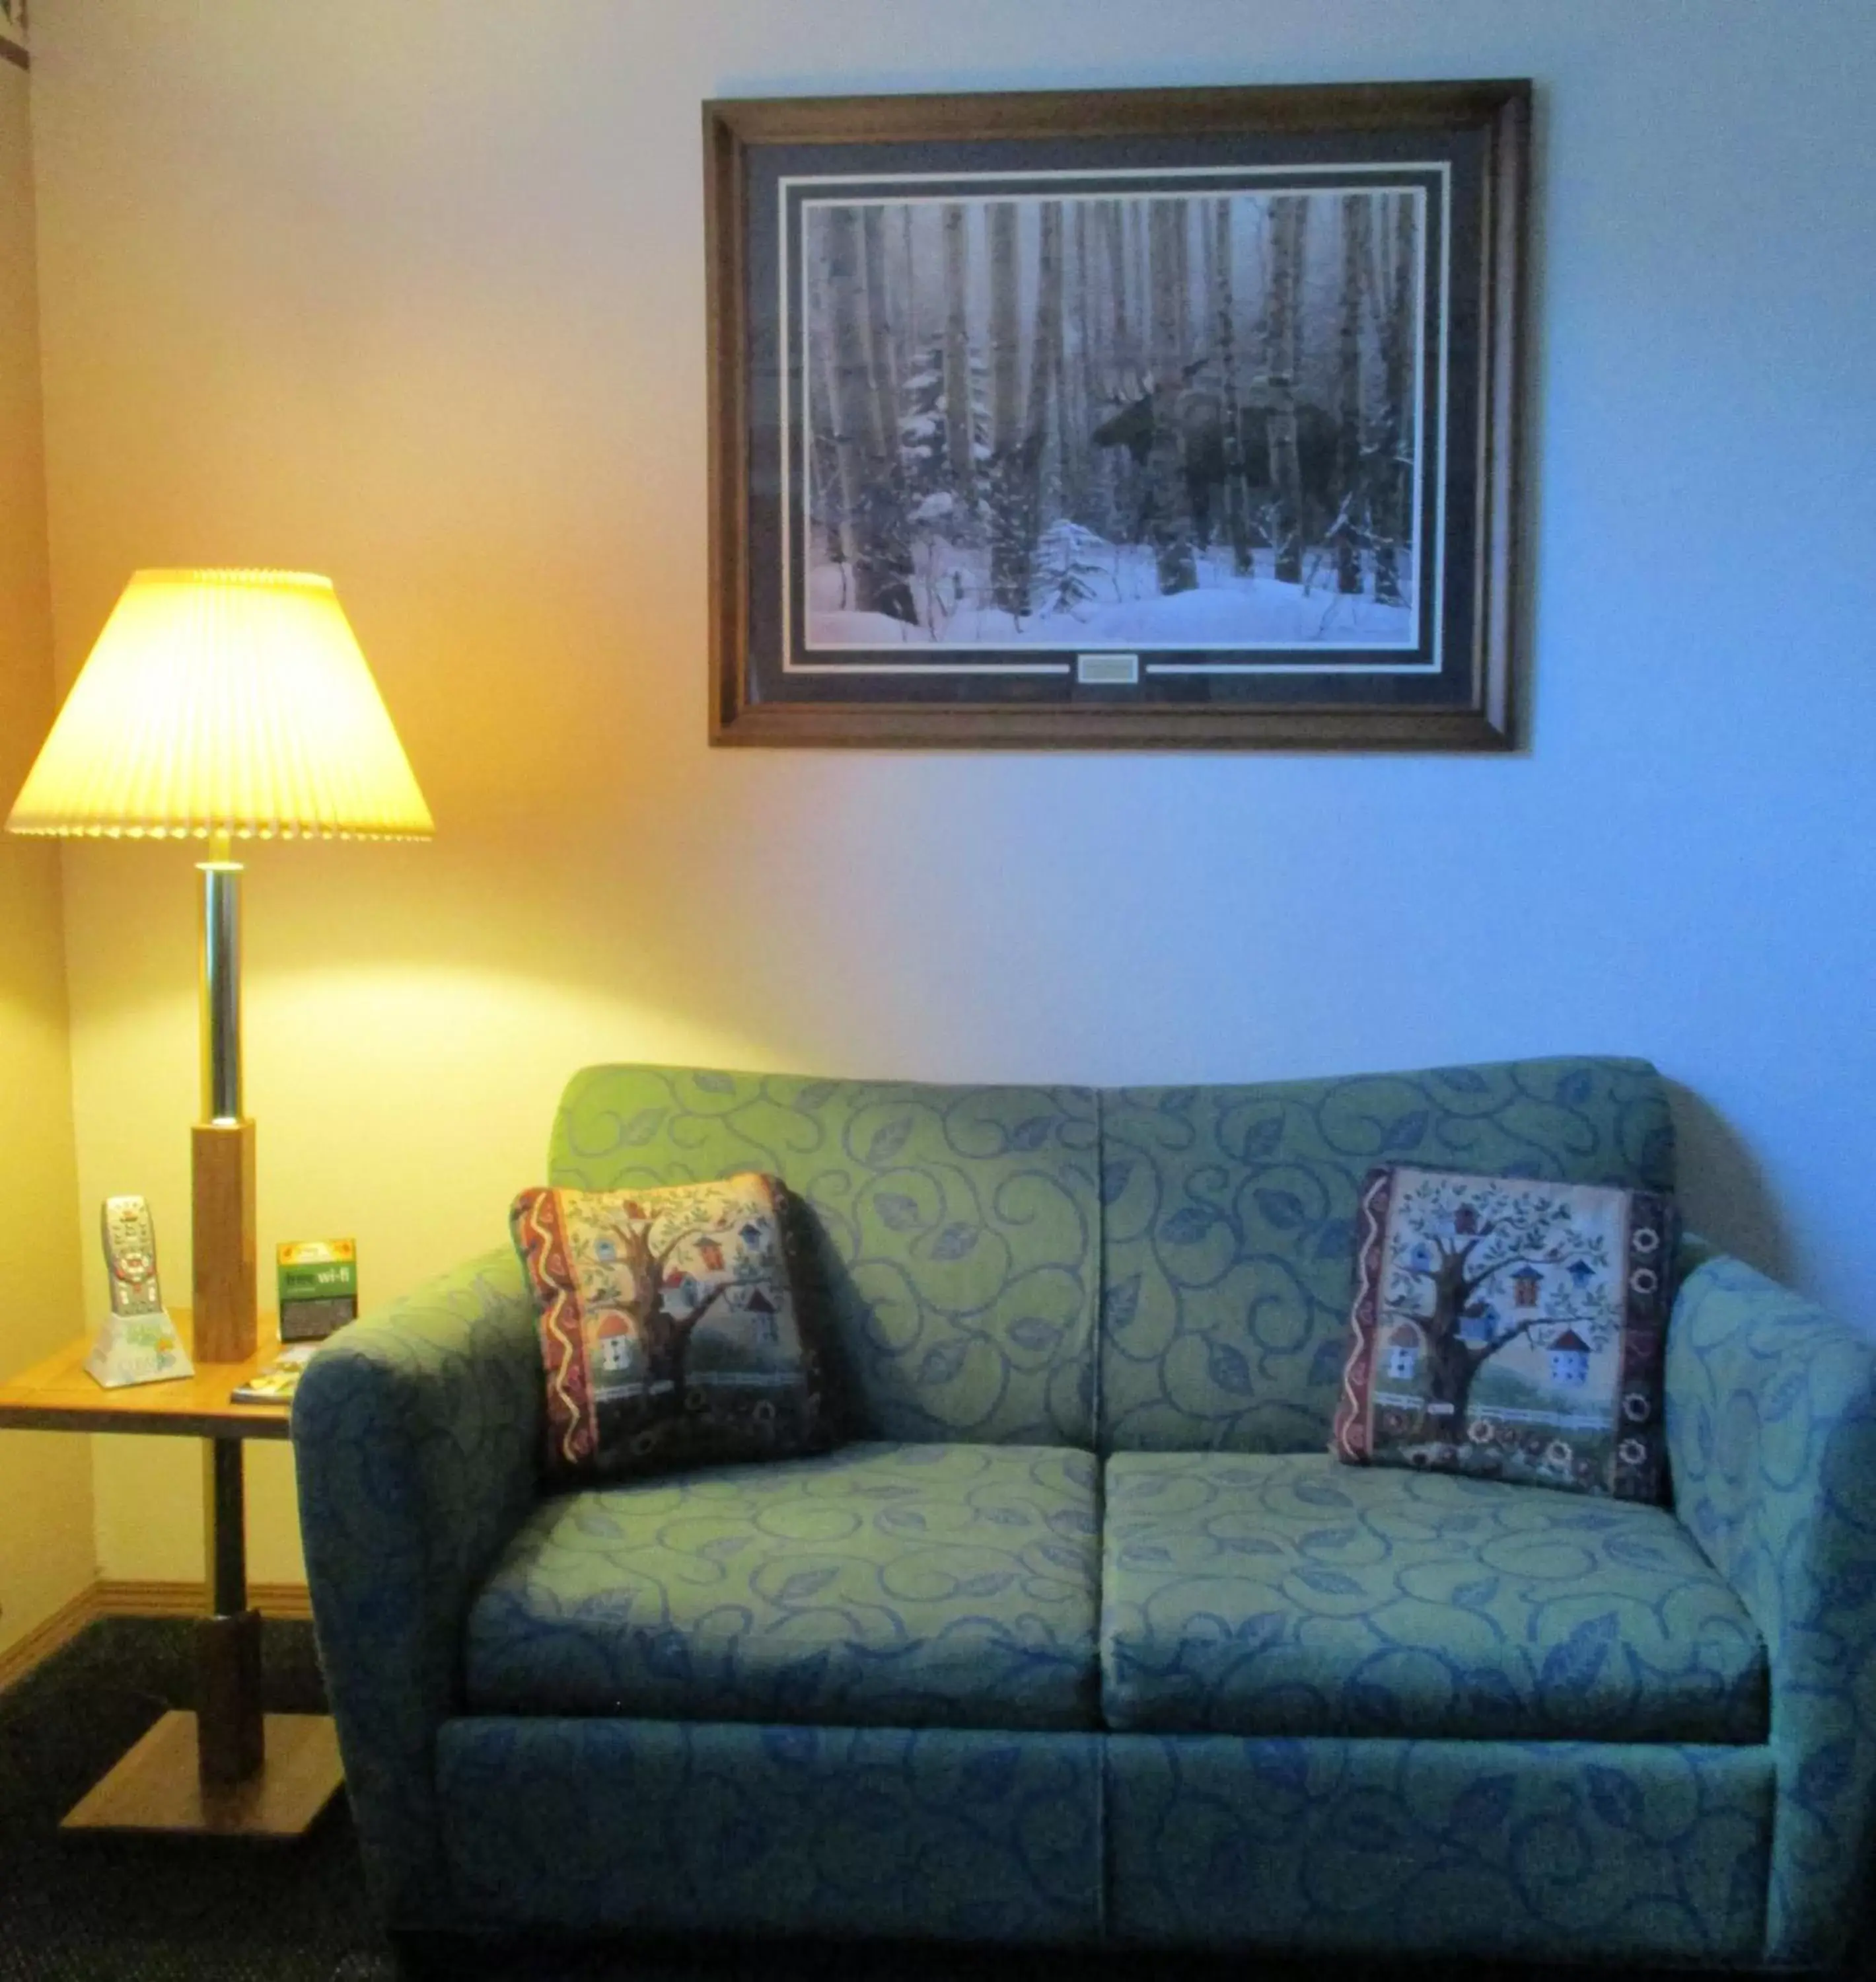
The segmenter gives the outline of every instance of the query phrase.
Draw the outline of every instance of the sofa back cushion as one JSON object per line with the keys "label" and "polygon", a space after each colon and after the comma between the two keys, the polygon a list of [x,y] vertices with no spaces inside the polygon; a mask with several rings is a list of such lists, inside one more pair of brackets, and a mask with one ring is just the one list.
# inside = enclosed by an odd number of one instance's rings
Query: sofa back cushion
{"label": "sofa back cushion", "polygon": [[1567,1059],[1455,1067],[1428,1072],[1252,1086],[1115,1090],[1102,1094],[1103,1297],[1100,1414],[1103,1450],[1281,1452],[1320,1448],[1328,1438],[1346,1347],[1356,1209],[1363,1176],[1381,1161],[1666,1192],[1673,1187],[1674,1143],[1665,1093],[1654,1069],[1638,1059]]}
{"label": "sofa back cushion", "polygon": [[804,1298],[821,1300],[853,1434],[893,1440],[1091,1446],[1094,1439],[1095,1325],[1099,1262],[1096,1101],[1091,1090],[1066,1088],[945,1086],[759,1075],[648,1066],[605,1066],[585,1069],[568,1083],[552,1130],[548,1180],[554,1186],[603,1190],[699,1181],[753,1170],[778,1176],[809,1206],[816,1237]]}

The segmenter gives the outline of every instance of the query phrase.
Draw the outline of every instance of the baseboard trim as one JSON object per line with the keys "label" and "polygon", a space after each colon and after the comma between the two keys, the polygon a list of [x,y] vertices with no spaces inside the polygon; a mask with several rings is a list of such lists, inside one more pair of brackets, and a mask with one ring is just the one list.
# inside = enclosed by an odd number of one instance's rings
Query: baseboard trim
{"label": "baseboard trim", "polygon": [[[200,1583],[98,1578],[0,1656],[0,1692],[12,1686],[64,1647],[92,1622],[108,1617],[184,1617],[207,1614],[207,1586]],[[303,1583],[252,1583],[248,1588],[249,1601],[263,1616],[286,1620],[307,1620],[312,1617],[309,1593]]]}
{"label": "baseboard trim", "polygon": [[[102,1617],[183,1617],[205,1615],[209,1607],[207,1590],[204,1583],[178,1581],[100,1579],[94,1587],[96,1615]],[[308,1590],[304,1585],[288,1583],[250,1583],[248,1588],[248,1603],[265,1616],[285,1620],[307,1620],[312,1617]]]}
{"label": "baseboard trim", "polygon": [[85,1587],[0,1656],[0,1691],[3,1691],[25,1677],[66,1644],[97,1617],[96,1583]]}

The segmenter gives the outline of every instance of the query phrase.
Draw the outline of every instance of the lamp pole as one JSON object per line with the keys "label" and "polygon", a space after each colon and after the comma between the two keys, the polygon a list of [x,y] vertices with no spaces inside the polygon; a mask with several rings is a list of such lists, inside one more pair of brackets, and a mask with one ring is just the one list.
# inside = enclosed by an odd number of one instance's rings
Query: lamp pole
{"label": "lamp pole", "polygon": [[257,1242],[255,1232],[254,1123],[244,1116],[240,1023],[241,863],[233,859],[230,834],[218,829],[211,835],[209,858],[201,864],[200,1019],[203,1119],[192,1130],[192,1202],[194,1353],[198,1363],[239,1363],[254,1354],[257,1338]]}
{"label": "lamp pole", "polygon": [[242,1117],[242,1061],[240,1029],[241,961],[241,863],[232,859],[231,836],[219,830],[211,836],[209,859],[198,865],[202,877],[200,969],[200,1019],[203,1119],[212,1126],[238,1123]]}

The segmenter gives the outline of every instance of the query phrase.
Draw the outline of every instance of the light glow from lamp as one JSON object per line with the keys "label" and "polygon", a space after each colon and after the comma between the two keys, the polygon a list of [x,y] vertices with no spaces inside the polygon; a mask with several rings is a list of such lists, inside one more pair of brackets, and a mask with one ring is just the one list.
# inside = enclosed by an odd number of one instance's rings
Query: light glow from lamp
{"label": "light glow from lamp", "polygon": [[15,833],[95,837],[429,838],[434,825],[360,649],[327,578],[270,570],[145,570],[134,575],[99,636],[19,795],[7,825]]}
{"label": "light glow from lamp", "polygon": [[[429,839],[434,824],[358,644],[326,578],[283,571],[141,570],[131,578],[67,699],[6,822],[14,833],[86,837],[208,839],[209,858],[200,863],[202,1120],[192,1129],[192,1354],[129,1380],[176,1380],[202,1365],[248,1365],[257,1353],[256,1126],[243,1109],[241,1039],[241,864],[232,857],[235,838]],[[260,1617],[247,1603],[240,1433],[211,1428],[208,1444],[209,1582],[215,1614],[199,1627],[197,1740],[201,1793],[178,1828],[221,1829],[230,1809],[243,1812],[232,1827],[249,1828],[267,1739],[260,1692]],[[108,1320],[88,1369],[101,1384],[115,1381],[110,1353],[115,1325]],[[212,1793],[240,1783],[245,1803],[213,1803]],[[152,1793],[140,1774],[136,1800]]]}
{"label": "light glow from lamp", "polygon": [[195,1361],[236,1363],[255,1353],[257,1305],[254,1124],[243,1110],[241,1034],[241,869],[231,843],[242,838],[428,839],[434,831],[430,814],[329,579],[292,572],[237,569],[137,572],[112,613],[18,796],[7,825],[15,833],[109,838],[207,837],[210,848],[200,870],[202,1118],[192,1133]]}

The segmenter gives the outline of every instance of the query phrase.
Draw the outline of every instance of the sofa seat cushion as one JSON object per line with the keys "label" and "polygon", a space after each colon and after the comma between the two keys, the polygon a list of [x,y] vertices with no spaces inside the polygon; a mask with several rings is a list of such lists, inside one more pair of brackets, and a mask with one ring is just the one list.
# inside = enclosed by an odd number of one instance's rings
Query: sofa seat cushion
{"label": "sofa seat cushion", "polygon": [[666,1480],[589,1489],[542,1500],[531,1513],[472,1604],[466,1633],[465,1697],[471,1712],[872,1725],[1069,1729],[1097,1724],[1098,1547],[1095,1461],[1081,1451],[1048,1447],[909,1443],[852,1445],[820,1458],[708,1470]]}
{"label": "sofa seat cushion", "polygon": [[1635,1503],[1584,1501],[1545,1489],[1403,1470],[1348,1469],[1325,1454],[1166,1453],[1116,1455],[1108,1464],[1101,1643],[1103,1703],[1107,1723],[1118,1729],[1285,1734],[1745,1743],[1767,1738],[1767,1669],[1764,1643],[1737,1597],[1668,1511]]}

